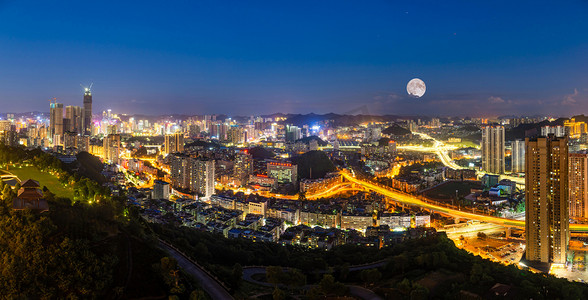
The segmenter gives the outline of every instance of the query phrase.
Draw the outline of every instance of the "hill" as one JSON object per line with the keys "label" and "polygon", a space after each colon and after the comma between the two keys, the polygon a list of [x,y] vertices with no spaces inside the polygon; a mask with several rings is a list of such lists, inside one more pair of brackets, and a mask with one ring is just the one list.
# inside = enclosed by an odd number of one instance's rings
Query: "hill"
{"label": "hill", "polygon": [[382,129],[382,134],[394,136],[401,136],[409,134],[411,134],[411,131],[402,127],[399,125],[395,123],[394,124],[389,127],[388,127],[383,130]]}
{"label": "hill", "polygon": [[335,166],[326,154],[322,151],[310,151],[298,156],[293,158],[293,162],[298,165],[298,179],[307,178],[320,178],[324,177],[327,173],[335,171]]}

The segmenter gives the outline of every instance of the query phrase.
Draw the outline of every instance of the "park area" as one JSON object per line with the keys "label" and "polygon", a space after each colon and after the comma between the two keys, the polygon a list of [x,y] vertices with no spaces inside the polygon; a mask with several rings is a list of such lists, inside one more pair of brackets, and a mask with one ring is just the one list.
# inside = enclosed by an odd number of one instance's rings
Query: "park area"
{"label": "park area", "polygon": [[63,197],[73,199],[73,188],[70,186],[65,186],[59,182],[58,178],[52,174],[40,171],[36,167],[32,166],[24,166],[20,167],[12,167],[7,171],[15,175],[22,181],[29,179],[32,179],[38,181],[41,187],[45,186],[50,191],[58,197]]}

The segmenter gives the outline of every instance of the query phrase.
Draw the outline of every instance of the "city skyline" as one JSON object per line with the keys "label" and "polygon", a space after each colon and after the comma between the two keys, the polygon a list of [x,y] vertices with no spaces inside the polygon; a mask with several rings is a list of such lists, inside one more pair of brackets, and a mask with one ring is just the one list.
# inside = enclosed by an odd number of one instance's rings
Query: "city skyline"
{"label": "city skyline", "polygon": [[[39,4],[35,11],[17,2],[1,2],[0,7],[0,23],[5,30],[0,35],[0,62],[4,81],[0,83],[0,100],[8,112],[43,110],[49,97],[57,97],[62,104],[79,103],[79,83],[95,82],[95,111],[111,110],[125,113],[162,114],[189,112],[195,114],[268,114],[277,112],[290,113],[345,113],[366,105],[369,113],[404,115],[463,115],[488,117],[515,114],[538,114],[569,115],[587,108],[586,99],[588,77],[583,71],[588,64],[585,54],[588,44],[580,37],[588,25],[583,17],[588,8],[585,2],[563,3],[555,7],[549,6],[502,3],[491,4],[431,3],[392,4],[383,2],[360,8],[343,3],[325,3],[312,6],[266,3],[254,5],[234,3],[229,5],[183,4],[166,7],[156,6],[154,2],[139,6],[120,4],[112,10],[113,4]],[[427,85],[427,93],[420,99],[409,98],[404,87],[414,76],[423,79]]]}

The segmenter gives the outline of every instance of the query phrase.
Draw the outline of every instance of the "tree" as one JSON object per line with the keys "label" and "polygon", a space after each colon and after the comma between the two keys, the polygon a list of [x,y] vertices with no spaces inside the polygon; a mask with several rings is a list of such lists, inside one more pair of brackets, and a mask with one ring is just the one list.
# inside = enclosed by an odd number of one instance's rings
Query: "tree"
{"label": "tree", "polygon": [[282,279],[284,276],[282,267],[278,266],[270,266],[266,267],[266,278],[267,282],[272,284],[277,287],[277,285],[281,283]]}
{"label": "tree", "polygon": [[272,291],[272,296],[273,300],[285,300],[286,298],[286,293],[277,287],[275,287],[273,293]]}
{"label": "tree", "polygon": [[370,285],[374,284],[376,282],[381,279],[382,275],[377,269],[366,269],[368,270],[363,270],[360,274],[360,276],[363,282]]}
{"label": "tree", "polygon": [[238,289],[241,283],[242,279],[243,271],[242,266],[238,263],[237,263],[233,266],[231,274],[231,283],[230,283],[233,288]]}

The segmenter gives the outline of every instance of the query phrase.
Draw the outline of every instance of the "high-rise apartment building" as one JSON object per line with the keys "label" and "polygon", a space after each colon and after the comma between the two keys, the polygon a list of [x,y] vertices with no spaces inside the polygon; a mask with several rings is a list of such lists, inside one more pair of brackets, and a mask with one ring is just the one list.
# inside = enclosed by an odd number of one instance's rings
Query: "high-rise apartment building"
{"label": "high-rise apartment building", "polygon": [[85,90],[83,100],[83,130],[82,135],[91,135],[92,133],[92,102],[91,85],[90,88],[85,88]]}
{"label": "high-rise apartment building", "polygon": [[170,134],[165,136],[165,153],[169,154],[172,153],[182,153],[184,150],[184,135],[181,133],[173,133],[175,134]]}
{"label": "high-rise apartment building", "polygon": [[253,170],[253,161],[252,156],[246,153],[241,152],[237,153],[234,162],[233,173],[233,177],[236,184],[240,186],[244,186],[248,183],[248,179]]}
{"label": "high-rise apartment building", "polygon": [[63,121],[63,104],[59,103],[51,102],[50,105],[50,137],[55,140],[56,135],[60,137],[63,135],[63,128],[64,130]]}
{"label": "high-rise apartment building", "polygon": [[571,218],[585,219],[588,218],[588,153],[569,153],[569,209]]}
{"label": "high-rise apartment building", "polygon": [[196,159],[198,160],[193,160],[191,170],[191,187],[192,191],[199,193],[204,199],[208,199],[214,194],[215,190],[215,160],[206,160]]}
{"label": "high-rise apartment building", "polygon": [[105,137],[103,141],[104,159],[110,163],[115,163],[116,165],[119,161],[120,152],[121,148],[121,143],[120,134],[110,134]]}
{"label": "high-rise apartment building", "polygon": [[482,141],[481,145],[482,153],[482,169],[488,173],[503,174],[505,171],[505,147],[504,126],[487,126],[482,128]]}
{"label": "high-rise apartment building", "polygon": [[567,137],[557,137],[552,134],[547,137],[526,138],[525,184],[526,204],[526,258],[531,261],[538,261],[544,263],[565,263],[567,247],[569,240],[569,217],[568,202],[569,192],[568,169],[569,171]]}
{"label": "high-rise apartment building", "polygon": [[185,190],[189,190],[191,186],[190,184],[191,180],[191,158],[185,155],[175,154],[170,156],[170,176],[172,183],[173,187],[180,188]]}
{"label": "high-rise apartment building", "polygon": [[511,155],[511,170],[513,173],[517,173],[524,172],[525,170],[525,141],[521,140],[516,140],[511,143],[512,148]]}

